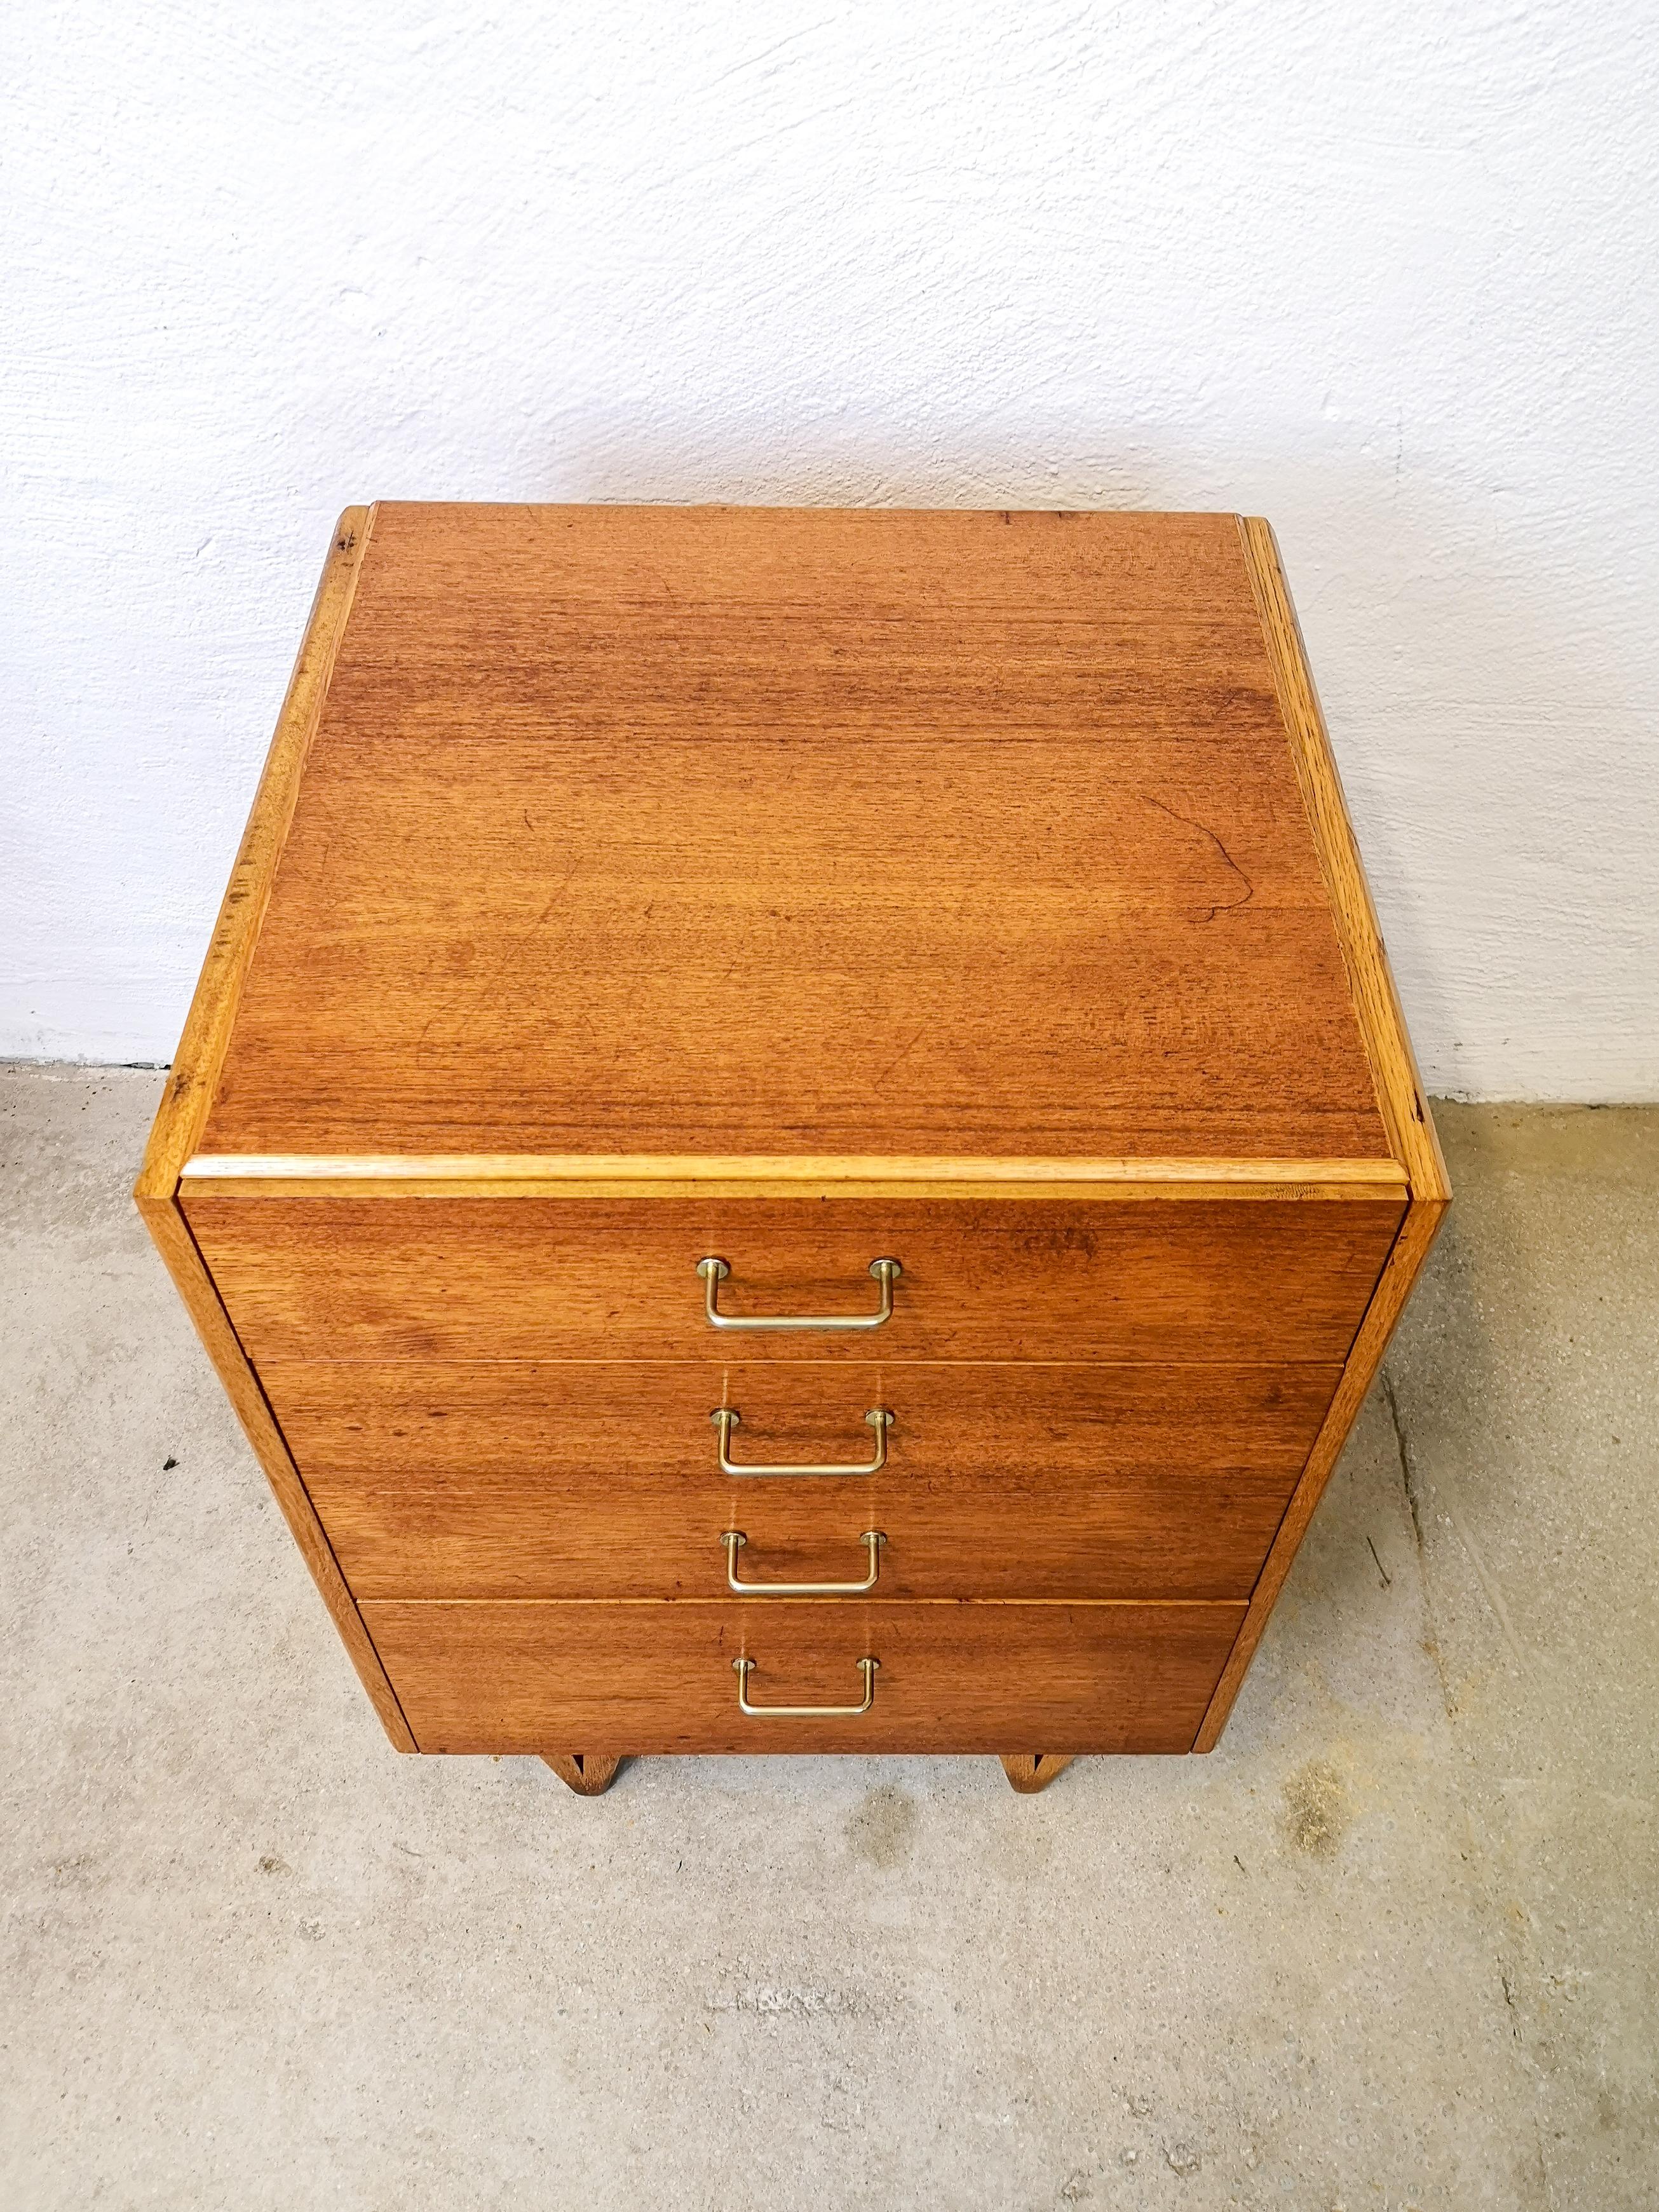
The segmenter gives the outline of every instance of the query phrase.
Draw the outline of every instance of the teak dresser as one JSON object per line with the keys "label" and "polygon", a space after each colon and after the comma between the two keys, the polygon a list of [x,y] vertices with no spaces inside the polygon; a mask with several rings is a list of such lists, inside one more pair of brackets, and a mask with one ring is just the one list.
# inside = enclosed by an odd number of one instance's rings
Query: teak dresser
{"label": "teak dresser", "polygon": [[1028,1790],[1076,1755],[1211,1748],[1449,1196],[1269,529],[1233,515],[389,505],[343,516],[136,1193],[389,1737],[404,1751],[539,1754],[590,1795],[628,1754],[772,1751],[994,1753]]}

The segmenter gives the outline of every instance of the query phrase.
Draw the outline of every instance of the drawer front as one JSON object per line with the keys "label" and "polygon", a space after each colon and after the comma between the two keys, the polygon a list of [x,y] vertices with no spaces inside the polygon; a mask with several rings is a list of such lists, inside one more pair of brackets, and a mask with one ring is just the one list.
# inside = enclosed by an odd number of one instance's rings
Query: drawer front
{"label": "drawer front", "polygon": [[[1182,1753],[1189,1749],[1244,1613],[1242,1604],[1110,1605],[884,1603],[799,1600],[764,1611],[745,1601],[597,1603],[380,1601],[365,1603],[362,1613],[422,1751],[484,1753],[580,1751],[609,1755],[749,1752]],[[864,1658],[876,1658],[869,1710],[855,1716],[747,1717],[739,1710],[738,1658],[752,1661],[746,1695],[756,1705],[843,1708],[862,1701]]]}
{"label": "drawer front", "polygon": [[[384,1199],[190,1196],[185,1214],[243,1344],[256,1364],[287,1359],[707,1359],[714,1346],[749,1360],[1239,1360],[1337,1362],[1346,1358],[1402,1215],[1395,1201],[1102,1200],[1091,1203]],[[719,1300],[735,1316],[870,1315],[879,1304],[870,1262],[890,1255],[902,1263],[890,1320],[878,1330],[715,1331],[706,1318],[698,1261],[709,1255],[729,1263]]]}
{"label": "drawer front", "polygon": [[[866,1531],[882,1532],[877,1588],[883,1597],[1232,1598],[1248,1596],[1340,1374],[1334,1367],[683,1364],[390,1365],[274,1363],[260,1376],[349,1583],[358,1597],[716,1597],[727,1588],[726,1530],[744,1534],[736,1571],[745,1583],[845,1583],[868,1572]],[[877,1443],[866,1412],[891,1412],[883,1468],[872,1475],[732,1478],[722,1473],[712,1407],[738,1409],[730,1455],[741,1464],[869,1461]]]}

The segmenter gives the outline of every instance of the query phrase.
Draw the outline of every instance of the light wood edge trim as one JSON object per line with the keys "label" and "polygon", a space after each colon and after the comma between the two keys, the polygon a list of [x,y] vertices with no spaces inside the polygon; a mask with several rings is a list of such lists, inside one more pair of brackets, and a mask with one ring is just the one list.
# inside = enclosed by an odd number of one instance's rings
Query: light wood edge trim
{"label": "light wood edge trim", "polygon": [[1405,1194],[1401,1182],[1346,1185],[1255,1185],[1218,1182],[1044,1184],[837,1182],[817,1185],[798,1182],[575,1182],[509,1180],[379,1180],[342,1177],[297,1179],[206,1178],[183,1182],[179,1193],[191,1199],[292,1200],[336,1198],[369,1201],[376,1199],[632,1200],[866,1200],[916,1202],[967,1200],[1004,1202],[1132,1203],[1139,1200],[1257,1202],[1368,1201],[1399,1204]]}
{"label": "light wood edge trim", "polygon": [[141,1214],[176,1285],[362,1682],[392,1745],[401,1752],[416,1752],[416,1743],[295,1465],[180,1209],[173,1200],[142,1195],[137,1199]]}
{"label": "light wood edge trim", "polygon": [[750,1197],[1121,1199],[1126,1198],[1399,1199],[1407,1186],[1406,1170],[1395,1161],[1089,1160],[818,1158],[815,1158],[616,1156],[290,1157],[198,1155],[184,1164],[181,1180],[192,1195],[305,1196]]}
{"label": "light wood edge trim", "polygon": [[301,774],[317,728],[373,526],[373,507],[352,507],[339,517],[264,765],[133,1193],[140,1200],[168,1197],[201,1135],[215,1092],[246,974],[266,909],[274,875],[290,826]]}
{"label": "light wood edge trim", "polygon": [[1419,1271],[1435,1240],[1449,1205],[1446,1200],[1413,1200],[1409,1206],[1377,1283],[1329,1407],[1281,1522],[1250,1599],[1249,1608],[1193,1746],[1194,1752],[1208,1752],[1218,1742],[1295,1557],[1387,1347]]}
{"label": "light wood edge trim", "polygon": [[1430,1202],[1450,1199],[1449,1178],[1405,1023],[1273,530],[1263,518],[1237,517],[1247,569],[1262,624],[1277,694],[1343,951],[1350,987],[1390,1145],[1407,1170],[1413,1194]]}

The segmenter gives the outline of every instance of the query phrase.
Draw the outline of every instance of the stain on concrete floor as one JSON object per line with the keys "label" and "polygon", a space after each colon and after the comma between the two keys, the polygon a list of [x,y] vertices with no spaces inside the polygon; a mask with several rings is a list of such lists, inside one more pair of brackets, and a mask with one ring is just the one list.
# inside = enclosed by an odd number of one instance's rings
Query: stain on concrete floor
{"label": "stain on concrete floor", "polygon": [[873,1867],[885,1869],[900,1866],[911,1854],[919,1814],[914,1797],[893,1785],[882,1785],[867,1792],[847,1823],[847,1839],[854,1856]]}
{"label": "stain on concrete floor", "polygon": [[1659,1510],[1652,1348],[1659,1338],[1659,1113],[1442,1109],[1458,1204],[1331,1486],[1221,1747],[1207,1760],[1079,1761],[1042,1797],[1016,1798],[992,1759],[639,1761],[599,1801],[572,1797],[538,1761],[404,1759],[387,1748],[125,1194],[161,1078],[126,1071],[1,1073],[0,1831],[8,1906],[0,1942],[0,2203],[11,2207],[453,2208],[1650,2208],[1659,2202]]}
{"label": "stain on concrete floor", "polygon": [[1328,1760],[1311,1759],[1288,1778],[1284,1789],[1283,1830],[1291,1849],[1310,1856],[1325,1860],[1334,1856],[1353,1818],[1347,1790],[1340,1775]]}

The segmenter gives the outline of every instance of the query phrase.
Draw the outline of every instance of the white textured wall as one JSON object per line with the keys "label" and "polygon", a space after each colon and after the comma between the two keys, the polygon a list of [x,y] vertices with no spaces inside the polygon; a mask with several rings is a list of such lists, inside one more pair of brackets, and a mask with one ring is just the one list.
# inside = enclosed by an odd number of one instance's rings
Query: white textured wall
{"label": "white textured wall", "polygon": [[410,0],[31,0],[0,31],[3,222],[4,696],[0,698],[0,1051],[99,1060],[169,1056],[336,510],[371,496],[1230,507],[1267,514],[1279,529],[1430,1085],[1486,1097],[1659,1097],[1659,422],[1655,374],[1659,11],[1575,0],[1176,0],[1119,7],[957,0],[574,0],[544,9]]}

